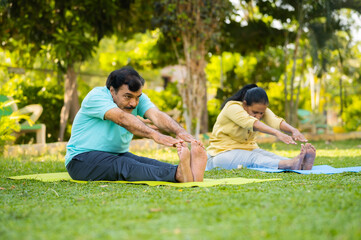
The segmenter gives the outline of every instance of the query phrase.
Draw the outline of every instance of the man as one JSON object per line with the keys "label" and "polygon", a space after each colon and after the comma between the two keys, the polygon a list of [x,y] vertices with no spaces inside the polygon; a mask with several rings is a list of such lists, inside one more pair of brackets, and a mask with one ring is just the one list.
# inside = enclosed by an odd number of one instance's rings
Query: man
{"label": "man", "polygon": [[[97,180],[158,181],[181,182],[203,181],[203,176],[207,160],[206,153],[202,144],[196,140],[168,115],[158,109],[142,91],[145,81],[133,68],[125,67],[111,72],[106,82],[106,87],[97,87],[90,91],[83,101],[81,107],[74,120],[71,137],[67,145],[66,167],[71,177],[77,180]],[[156,142],[170,147],[176,146],[180,162],[178,166],[144,157],[137,156],[129,152],[129,147],[133,134],[152,139]],[[176,138],[165,135],[149,127],[136,117],[137,115],[148,119],[158,128],[164,131],[175,134]],[[185,142],[191,142],[191,150],[190,152]]]}

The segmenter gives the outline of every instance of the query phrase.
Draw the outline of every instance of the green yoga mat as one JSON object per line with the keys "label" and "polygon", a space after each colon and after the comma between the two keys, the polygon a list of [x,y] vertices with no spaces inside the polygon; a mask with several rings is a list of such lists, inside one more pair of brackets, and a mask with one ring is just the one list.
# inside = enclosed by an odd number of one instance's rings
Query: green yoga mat
{"label": "green yoga mat", "polygon": [[[260,179],[238,178],[225,178],[221,179],[204,179],[204,182],[199,182],[177,183],[157,181],[131,181],[133,182],[127,181],[98,181],[101,182],[110,182],[128,184],[143,184],[151,186],[155,186],[164,185],[178,187],[210,187],[220,185],[239,185],[244,184],[261,182],[283,180],[279,178],[269,179]],[[9,177],[9,179],[20,180],[26,179],[30,179],[37,180],[45,182],[64,181],[70,181],[80,183],[88,183],[88,181],[82,181],[72,180],[67,172],[61,172],[59,173],[54,173],[38,174],[18,176]]]}

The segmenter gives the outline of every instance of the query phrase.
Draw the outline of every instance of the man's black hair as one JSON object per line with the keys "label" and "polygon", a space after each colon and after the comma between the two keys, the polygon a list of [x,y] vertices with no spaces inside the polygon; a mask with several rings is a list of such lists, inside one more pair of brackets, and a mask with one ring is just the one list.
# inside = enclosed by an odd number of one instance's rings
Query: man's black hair
{"label": "man's black hair", "polygon": [[267,94],[264,89],[259,87],[255,84],[249,84],[245,86],[232,96],[224,101],[221,107],[222,110],[228,101],[239,101],[241,102],[245,100],[248,106],[252,105],[254,103],[261,103],[267,105],[269,104],[269,102]]}
{"label": "man's black hair", "polygon": [[139,90],[142,86],[144,86],[145,81],[139,74],[139,73],[132,68],[127,66],[120,69],[114,71],[110,73],[107,79],[106,84],[107,88],[110,90],[111,85],[115,90],[117,92],[120,87],[125,84],[128,85],[129,90],[133,92],[135,92]]}

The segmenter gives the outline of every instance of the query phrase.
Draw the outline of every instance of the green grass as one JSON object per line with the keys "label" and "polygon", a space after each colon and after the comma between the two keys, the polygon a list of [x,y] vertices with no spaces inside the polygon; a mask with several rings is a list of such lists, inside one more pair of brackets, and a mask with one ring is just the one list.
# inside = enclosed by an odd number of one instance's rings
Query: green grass
{"label": "green grass", "polygon": [[[68,182],[59,182],[47,183],[30,180],[8,180],[7,176],[65,171],[62,155],[54,156],[6,158],[0,158],[0,239],[361,239],[361,173],[347,173],[328,175],[302,175],[294,173],[264,173],[247,169],[235,170],[213,170],[205,173],[205,177],[210,178],[239,177],[256,178],[280,178],[284,180],[235,186],[228,185],[206,188],[176,188],[167,186],[153,187],[142,185],[133,185],[95,182],[84,184]],[[326,164],[336,167],[361,166],[361,150],[360,141],[354,140],[329,143],[313,142],[317,149],[316,165]],[[263,144],[261,147],[289,157],[296,155],[299,147],[278,143],[274,144]],[[163,150],[137,153],[173,162],[177,159],[175,150]]]}

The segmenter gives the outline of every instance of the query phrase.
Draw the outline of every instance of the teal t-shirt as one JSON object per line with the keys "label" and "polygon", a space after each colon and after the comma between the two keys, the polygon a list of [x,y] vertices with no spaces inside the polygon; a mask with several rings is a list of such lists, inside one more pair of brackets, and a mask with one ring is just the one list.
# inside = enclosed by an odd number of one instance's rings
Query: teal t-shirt
{"label": "teal t-shirt", "polygon": [[[134,135],[126,129],[109,120],[105,120],[104,117],[105,113],[110,109],[118,107],[113,101],[110,91],[105,87],[96,87],[87,94],[82,103],[81,107],[74,120],[72,128],[71,137],[67,145],[67,152],[65,158],[65,166],[69,163],[73,157],[81,153],[92,151],[101,151],[113,153],[123,153],[129,151],[130,142]],[[147,110],[155,106],[150,100],[148,96],[143,93],[140,98],[137,107],[132,112],[133,115],[143,117]]]}

